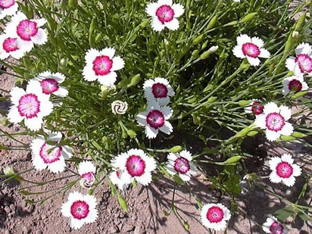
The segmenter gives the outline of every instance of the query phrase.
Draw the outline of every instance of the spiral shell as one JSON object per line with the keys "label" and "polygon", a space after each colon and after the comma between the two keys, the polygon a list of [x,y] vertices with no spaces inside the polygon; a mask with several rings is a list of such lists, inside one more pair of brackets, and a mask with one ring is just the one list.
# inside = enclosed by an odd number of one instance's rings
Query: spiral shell
{"label": "spiral shell", "polygon": [[121,100],[118,100],[114,101],[111,105],[113,114],[118,114],[120,115],[125,114],[128,108],[128,106],[127,102],[119,101]]}

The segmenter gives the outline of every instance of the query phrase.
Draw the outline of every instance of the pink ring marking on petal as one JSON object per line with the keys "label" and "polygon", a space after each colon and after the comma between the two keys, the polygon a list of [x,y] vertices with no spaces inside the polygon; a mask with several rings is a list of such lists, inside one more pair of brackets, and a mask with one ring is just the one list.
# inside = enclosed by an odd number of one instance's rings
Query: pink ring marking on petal
{"label": "pink ring marking on petal", "polygon": [[111,70],[113,65],[113,61],[107,56],[97,56],[93,62],[93,69],[96,75],[103,76],[109,74]]}
{"label": "pink ring marking on petal", "polygon": [[308,72],[306,73],[308,73],[312,72],[312,58],[306,54],[300,54],[296,56],[295,62],[298,63],[300,69],[302,73]]}
{"label": "pink ring marking on petal", "polygon": [[289,178],[293,173],[293,167],[287,162],[280,162],[276,167],[276,172],[279,177],[284,178]]}
{"label": "pink ring marking on petal", "polygon": [[257,58],[260,54],[261,52],[258,46],[252,43],[244,43],[242,47],[242,51],[245,56],[248,56],[252,58]]}
{"label": "pink ring marking on petal", "polygon": [[279,222],[275,221],[271,224],[270,229],[271,234],[283,234],[284,229],[283,224],[282,226]]}
{"label": "pink ring marking on petal", "polygon": [[152,92],[155,98],[163,98],[167,97],[168,91],[167,87],[164,84],[160,83],[156,83],[154,84],[153,84],[152,88]]}
{"label": "pink ring marking on petal", "polygon": [[37,35],[38,31],[37,23],[29,20],[22,20],[18,25],[16,29],[17,31],[17,35],[22,39],[26,41],[31,41],[31,37]]}
{"label": "pink ring marking on petal", "polygon": [[80,200],[73,202],[73,204],[71,206],[71,213],[73,217],[73,218],[81,220],[87,217],[89,213],[89,206],[85,201],[81,201]]}
{"label": "pink ring marking on petal", "polygon": [[145,166],[146,168],[145,161],[139,156],[135,155],[132,155],[127,159],[126,164],[126,168],[129,174],[133,177],[139,177],[143,175],[145,171]]}
{"label": "pink ring marking on petal", "polygon": [[152,127],[155,129],[158,129],[163,126],[165,122],[165,118],[163,114],[163,113],[158,110],[151,110],[148,114],[146,118],[147,123]]}
{"label": "pink ring marking on petal", "polygon": [[94,182],[95,178],[95,176],[93,172],[88,172],[83,174],[82,174],[81,178],[82,176],[82,178],[87,180],[88,182],[88,183],[92,184]]}
{"label": "pink ring marking on petal", "polygon": [[11,7],[15,4],[15,0],[0,0],[0,8],[5,9],[7,9]]}
{"label": "pink ring marking on petal", "polygon": [[189,160],[183,157],[181,157],[177,158],[174,162],[174,167],[175,171],[179,172],[177,173],[186,174],[190,169],[190,167]]}
{"label": "pink ring marking on petal", "polygon": [[3,41],[3,48],[7,53],[12,52],[13,52],[19,49],[17,43],[17,38],[9,38],[11,37],[7,38]]}
{"label": "pink ring marking on petal", "polygon": [[42,88],[43,93],[48,94],[50,94],[56,92],[59,88],[59,84],[56,80],[51,78],[46,78],[48,79],[45,79],[41,81],[40,80],[40,84]]}
{"label": "pink ring marking on petal", "polygon": [[62,147],[57,147],[49,145],[45,143],[44,143],[41,148],[39,154],[41,158],[42,158],[45,164],[50,164],[60,160],[60,158],[62,154]]}
{"label": "pink ring marking on petal", "polygon": [[18,106],[17,106],[19,114],[22,116],[28,118],[26,119],[30,119],[36,117],[37,117],[37,115],[40,111],[40,103],[38,99],[37,95],[33,94],[26,94],[20,98]]}
{"label": "pink ring marking on petal", "polygon": [[216,206],[213,206],[209,208],[206,214],[206,217],[210,223],[218,223],[222,221],[224,217],[224,213],[222,209],[220,207]]}
{"label": "pink ring marking on petal", "polygon": [[264,106],[259,103],[261,102],[255,101],[254,101],[251,107],[252,112],[256,115],[262,114],[264,109]]}
{"label": "pink ring marking on petal", "polygon": [[281,114],[274,112],[275,113],[271,113],[266,116],[266,126],[270,131],[274,131],[277,132],[281,131],[285,124],[285,120],[284,118]]}
{"label": "pink ring marking on petal", "polygon": [[164,24],[165,22],[169,22],[173,20],[175,14],[173,9],[168,5],[163,5],[159,7],[156,11],[156,15],[161,23]]}

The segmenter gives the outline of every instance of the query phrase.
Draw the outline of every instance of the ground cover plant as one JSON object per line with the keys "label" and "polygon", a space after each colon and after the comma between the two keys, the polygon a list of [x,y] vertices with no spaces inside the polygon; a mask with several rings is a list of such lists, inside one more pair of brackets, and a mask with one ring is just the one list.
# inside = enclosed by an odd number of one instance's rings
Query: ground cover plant
{"label": "ground cover plant", "polygon": [[[306,196],[311,178],[296,162],[296,155],[284,154],[269,159],[269,174],[259,175],[250,166],[253,161],[261,161],[267,154],[243,147],[246,142],[252,141],[259,145],[265,142],[274,142],[282,146],[284,142],[298,142],[309,147],[311,143],[311,99],[309,89],[312,79],[311,1],[304,1],[290,11],[289,6],[292,1],[257,0],[243,1],[222,0],[192,1],[163,0],[153,1],[138,0],[114,1],[61,1],[27,0],[20,4],[13,0],[0,0],[0,17],[3,23],[0,39],[0,62],[8,69],[4,72],[17,77],[16,86],[2,99],[11,101],[9,111],[0,111],[6,118],[3,124],[19,124],[25,128],[24,134],[31,136],[33,140],[30,146],[16,140],[16,148],[29,149],[32,153],[33,170],[49,170],[60,175],[59,180],[63,180],[62,173],[66,170],[71,172],[71,182],[50,193],[42,200],[37,200],[31,186],[20,190],[29,203],[47,202],[50,197],[69,193],[67,201],[59,209],[69,220],[71,227],[78,229],[96,220],[99,212],[94,191],[106,181],[126,213],[127,203],[122,191],[132,186],[147,186],[155,180],[165,177],[174,180],[176,184],[174,188],[187,185],[195,174],[202,173],[220,195],[217,203],[204,204],[198,199],[198,216],[207,230],[225,230],[231,217],[237,210],[237,197],[242,191],[242,182],[248,182],[251,190],[254,185],[286,202],[286,207],[275,212],[263,225],[263,231],[269,233],[286,233],[287,227],[282,223],[289,217],[298,217],[305,221],[311,220],[310,214],[311,206],[301,204],[300,199]],[[269,189],[267,185],[284,184],[285,188],[294,186],[298,177],[305,178],[297,201],[289,201]],[[7,169],[2,177],[4,182],[14,178],[23,181],[23,173]],[[175,213],[188,230],[188,223],[179,214],[173,201],[166,214]],[[84,189],[82,193],[71,188],[78,182]],[[32,182],[38,187],[55,181]],[[1,130],[4,136],[15,139],[13,135]],[[3,144],[2,149],[11,149]],[[74,170],[68,166],[74,164]]]}

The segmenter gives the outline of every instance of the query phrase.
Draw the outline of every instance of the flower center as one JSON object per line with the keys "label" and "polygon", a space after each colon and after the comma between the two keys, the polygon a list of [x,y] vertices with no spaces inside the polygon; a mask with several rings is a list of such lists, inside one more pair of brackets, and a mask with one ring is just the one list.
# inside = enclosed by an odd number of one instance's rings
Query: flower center
{"label": "flower center", "polygon": [[154,128],[157,129],[163,126],[165,122],[165,120],[164,116],[161,111],[155,110],[151,110],[148,114],[146,120],[149,125]]}
{"label": "flower center", "polygon": [[74,218],[79,220],[83,219],[87,217],[89,213],[89,206],[85,201],[81,201],[79,200],[74,202],[71,207],[71,213]]}
{"label": "flower center", "polygon": [[260,50],[258,46],[252,43],[245,43],[244,45],[243,43],[242,50],[244,55],[247,56],[254,58],[257,58],[260,54]]}
{"label": "flower center", "polygon": [[93,172],[89,172],[82,174],[82,176],[81,177],[86,180],[87,180],[88,183],[92,184],[94,181],[95,180],[95,176]]}
{"label": "flower center", "polygon": [[296,64],[297,62],[302,73],[308,72],[306,73],[308,73],[312,72],[312,58],[310,57],[306,54],[301,54],[297,55],[297,56],[295,60]]}
{"label": "flower center", "polygon": [[170,22],[174,17],[174,11],[170,6],[166,5],[163,5],[159,7],[156,12],[156,15],[161,23]]}
{"label": "flower center", "polygon": [[113,64],[112,60],[107,56],[98,56],[93,62],[93,69],[96,74],[101,76],[109,74]]}
{"label": "flower center", "polygon": [[277,132],[281,130],[284,126],[285,124],[285,120],[283,116],[281,114],[274,112],[275,113],[271,113],[266,116],[266,126],[269,130]]}
{"label": "flower center", "polygon": [[270,227],[271,234],[283,234],[284,227],[282,226],[284,225],[282,225],[276,221],[275,222],[274,221]]}
{"label": "flower center", "polygon": [[212,206],[214,207],[209,208],[207,212],[206,217],[211,223],[218,223],[222,221],[224,216],[224,213],[222,209],[216,206]]}
{"label": "flower center", "polygon": [[143,175],[145,170],[145,165],[146,167],[144,160],[142,160],[140,156],[135,155],[131,155],[127,160],[126,163],[126,167],[129,174],[133,177],[139,177]]}
{"label": "flower center", "polygon": [[264,106],[260,104],[261,103],[256,101],[254,102],[253,103],[251,109],[254,114],[257,115],[262,114],[263,112]]}
{"label": "flower center", "polygon": [[3,43],[3,48],[7,53],[12,52],[13,52],[19,49],[17,44],[17,40],[16,38],[12,38],[8,37],[10,38],[5,39]]}
{"label": "flower center", "polygon": [[45,79],[40,82],[42,89],[43,93],[48,94],[50,94],[56,92],[59,88],[59,84],[56,80],[51,78],[46,78],[48,79]]}
{"label": "flower center", "polygon": [[155,98],[163,98],[167,97],[168,91],[167,87],[163,84],[159,83],[154,83],[156,84],[153,84],[152,88],[152,92]]}
{"label": "flower center", "polygon": [[289,163],[285,162],[280,162],[276,167],[276,172],[279,177],[284,178],[288,178],[293,174],[293,170],[292,166]]}
{"label": "flower center", "polygon": [[294,79],[290,81],[288,85],[289,90],[292,90],[296,92],[294,93],[296,93],[302,90],[302,83],[298,80]]}
{"label": "flower center", "polygon": [[31,37],[35,36],[38,32],[37,23],[29,20],[23,20],[18,24],[17,29],[17,33],[20,38],[24,40],[29,41],[31,40]]}
{"label": "flower center", "polygon": [[184,157],[180,157],[176,159],[174,163],[174,169],[178,172],[182,174],[186,174],[190,169],[189,161],[185,158]]}
{"label": "flower center", "polygon": [[37,115],[40,111],[40,103],[37,96],[34,94],[27,94],[23,96],[22,96],[19,101],[19,105],[17,107],[20,114],[20,115],[24,117],[24,116],[28,119],[35,117],[37,117]]}
{"label": "flower center", "polygon": [[58,147],[49,145],[46,143],[44,143],[41,148],[39,154],[40,156],[43,160],[45,164],[50,164],[55,162],[59,160],[61,156],[62,148],[63,147]]}
{"label": "flower center", "polygon": [[15,4],[15,0],[0,0],[0,8],[4,9],[8,9],[9,8]]}

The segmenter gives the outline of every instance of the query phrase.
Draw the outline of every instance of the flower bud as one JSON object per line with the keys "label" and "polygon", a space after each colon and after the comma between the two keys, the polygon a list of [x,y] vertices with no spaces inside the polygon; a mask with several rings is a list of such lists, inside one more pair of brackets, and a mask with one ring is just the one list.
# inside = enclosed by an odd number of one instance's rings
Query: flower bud
{"label": "flower bud", "polygon": [[213,17],[209,23],[207,27],[207,30],[209,30],[213,28],[218,20],[218,16],[217,15]]}
{"label": "flower bud", "polygon": [[128,210],[127,202],[125,201],[123,197],[119,194],[118,195],[118,201],[120,205],[124,212],[127,212]]}
{"label": "flower bud", "polygon": [[140,79],[140,74],[138,74],[132,77],[130,82],[127,87],[129,88],[130,87],[134,86],[138,84],[141,78]]}
{"label": "flower bud", "polygon": [[125,114],[128,108],[128,106],[127,102],[123,102],[119,100],[114,101],[111,105],[111,106],[113,114],[118,114],[120,115]]}
{"label": "flower bud", "polygon": [[257,14],[257,12],[254,12],[250,13],[240,20],[240,23],[245,23],[251,21]]}
{"label": "flower bud", "polygon": [[192,45],[195,45],[199,43],[203,40],[204,36],[205,35],[200,35],[194,39],[192,43],[194,44]]}
{"label": "flower bud", "polygon": [[182,149],[182,146],[178,146],[180,145],[176,146],[175,146],[170,149],[170,152],[174,153],[178,153],[178,152],[182,151],[183,147]]}

